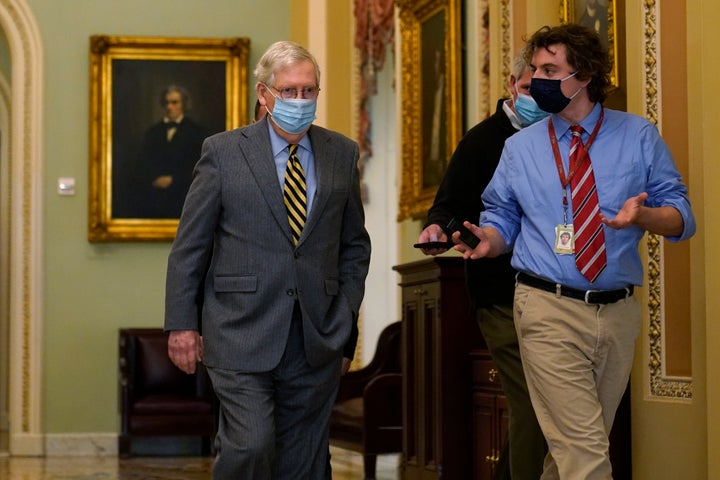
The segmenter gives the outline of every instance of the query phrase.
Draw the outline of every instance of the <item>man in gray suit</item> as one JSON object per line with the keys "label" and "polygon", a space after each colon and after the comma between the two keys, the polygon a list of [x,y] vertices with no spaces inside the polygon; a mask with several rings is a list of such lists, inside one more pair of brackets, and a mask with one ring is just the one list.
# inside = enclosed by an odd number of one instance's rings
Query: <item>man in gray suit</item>
{"label": "man in gray suit", "polygon": [[[319,90],[319,69],[315,58],[303,47],[286,41],[273,44],[264,54],[255,69],[257,97],[268,116],[248,126],[209,137],[204,144],[184,206],[168,263],[165,326],[169,333],[169,356],[185,372],[192,373],[201,360],[207,367],[221,407],[213,475],[214,479],[322,479],[326,473],[329,419],[341,374],[348,369],[357,338],[356,324],[369,263],[370,241],[364,226],[364,212],[360,197],[357,144],[345,137],[312,124]],[[286,168],[292,150],[297,152],[304,176],[305,216],[291,228],[284,198]],[[196,307],[199,301],[203,302],[201,314]]]}

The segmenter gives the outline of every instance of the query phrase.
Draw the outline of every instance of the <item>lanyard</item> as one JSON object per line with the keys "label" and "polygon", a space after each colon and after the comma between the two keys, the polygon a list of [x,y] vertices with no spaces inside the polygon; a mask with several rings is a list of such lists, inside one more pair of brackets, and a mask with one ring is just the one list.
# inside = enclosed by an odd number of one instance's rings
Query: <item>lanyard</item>
{"label": "lanyard", "polygon": [[565,175],[560,152],[551,116],[549,119],[548,124],[548,132],[563,192],[564,225],[567,225],[567,209],[568,205],[567,196],[567,187],[576,173],[579,167],[588,158],[588,152],[596,137],[604,118],[604,107],[601,107],[601,112],[597,122],[589,138],[587,143],[584,144],[584,148],[581,155],[579,155],[574,163],[569,163],[569,172],[567,178]]}

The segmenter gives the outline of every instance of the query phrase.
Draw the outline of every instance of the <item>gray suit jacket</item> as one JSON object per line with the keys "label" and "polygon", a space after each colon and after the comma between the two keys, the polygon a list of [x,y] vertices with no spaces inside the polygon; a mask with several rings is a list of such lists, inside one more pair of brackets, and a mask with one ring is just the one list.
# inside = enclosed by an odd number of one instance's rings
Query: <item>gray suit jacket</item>
{"label": "gray suit jacket", "polygon": [[[369,264],[370,240],[364,225],[364,212],[360,196],[357,144],[348,138],[314,125],[308,130],[316,163],[317,189],[313,205],[298,245],[294,246],[271,151],[267,119],[251,125],[212,136],[205,141],[186,200],[168,262],[165,315],[165,330],[201,330],[204,341],[204,364],[214,367],[249,372],[269,371],[278,364],[285,348],[294,304],[298,300],[302,312],[305,349],[308,362],[316,366],[338,358],[357,320]],[[198,309],[198,302],[202,302],[202,314]]]}

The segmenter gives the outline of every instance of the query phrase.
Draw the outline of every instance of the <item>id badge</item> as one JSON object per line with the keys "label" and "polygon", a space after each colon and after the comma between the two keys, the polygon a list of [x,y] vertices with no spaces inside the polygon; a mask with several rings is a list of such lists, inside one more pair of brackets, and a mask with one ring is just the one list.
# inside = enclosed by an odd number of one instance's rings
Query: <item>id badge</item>
{"label": "id badge", "polygon": [[574,248],[574,230],[572,224],[568,225],[560,224],[555,227],[555,247],[554,251],[559,254],[573,254]]}

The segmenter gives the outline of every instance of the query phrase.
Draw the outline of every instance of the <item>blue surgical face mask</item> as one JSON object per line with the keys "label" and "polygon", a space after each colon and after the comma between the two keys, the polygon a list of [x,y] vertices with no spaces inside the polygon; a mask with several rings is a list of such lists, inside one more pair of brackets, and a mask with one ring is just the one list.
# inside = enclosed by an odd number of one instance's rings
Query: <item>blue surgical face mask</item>
{"label": "blue surgical face mask", "polygon": [[558,113],[565,109],[570,102],[580,91],[582,87],[577,90],[570,98],[566,97],[562,92],[561,87],[562,82],[576,75],[578,73],[575,72],[562,79],[553,79],[531,78],[530,94],[542,110],[551,113]]}
{"label": "blue surgical face mask", "polygon": [[268,109],[268,113],[275,124],[284,131],[290,134],[298,134],[308,129],[316,117],[316,108],[317,104],[316,99],[283,99],[273,94],[269,87],[268,90],[275,98],[275,103],[272,112]]}
{"label": "blue surgical face mask", "polygon": [[542,110],[531,96],[518,92],[517,98],[514,102],[514,109],[522,127],[526,127],[535,123],[541,120],[550,114]]}

